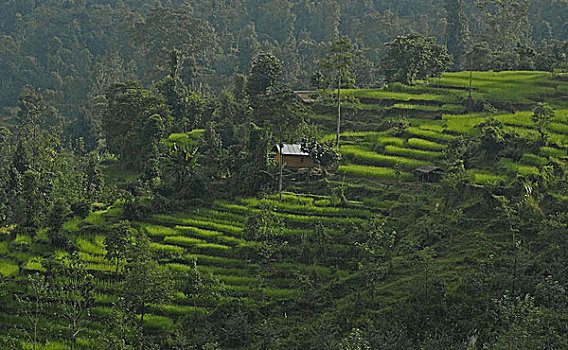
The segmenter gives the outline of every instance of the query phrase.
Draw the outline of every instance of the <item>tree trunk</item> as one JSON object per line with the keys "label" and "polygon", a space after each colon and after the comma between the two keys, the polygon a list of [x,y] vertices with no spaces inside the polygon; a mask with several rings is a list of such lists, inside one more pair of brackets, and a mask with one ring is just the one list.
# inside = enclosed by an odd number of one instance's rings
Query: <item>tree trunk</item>
{"label": "tree trunk", "polygon": [[279,197],[280,201],[282,201],[282,197],[283,177],[283,156],[282,152],[283,148],[283,144],[281,142],[280,147],[280,153],[279,172]]}
{"label": "tree trunk", "polygon": [[338,79],[337,98],[337,106],[338,110],[337,123],[336,145],[337,148],[339,148],[340,131],[341,117],[341,102],[340,98],[341,80],[341,76],[339,76]]}

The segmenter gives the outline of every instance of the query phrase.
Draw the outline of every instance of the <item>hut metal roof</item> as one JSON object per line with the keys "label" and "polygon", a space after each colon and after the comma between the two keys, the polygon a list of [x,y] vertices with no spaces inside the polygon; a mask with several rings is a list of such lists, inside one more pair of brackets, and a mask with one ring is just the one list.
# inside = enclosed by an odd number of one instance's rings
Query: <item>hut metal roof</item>
{"label": "hut metal roof", "polygon": [[305,152],[304,153],[301,149],[301,145],[299,144],[282,144],[282,151],[280,151],[280,146],[278,143],[275,147],[276,151],[281,154],[284,155],[306,156],[309,156],[309,153]]}
{"label": "hut metal roof", "polygon": [[430,173],[438,171],[444,171],[440,168],[432,165],[422,165],[414,170],[414,171],[422,173]]}

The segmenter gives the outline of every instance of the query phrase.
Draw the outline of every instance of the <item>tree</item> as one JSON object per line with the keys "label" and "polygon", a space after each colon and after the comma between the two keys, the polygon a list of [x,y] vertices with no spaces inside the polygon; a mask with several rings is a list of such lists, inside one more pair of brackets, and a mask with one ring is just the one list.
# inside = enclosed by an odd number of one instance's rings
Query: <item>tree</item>
{"label": "tree", "polygon": [[454,59],[454,68],[459,68],[460,64],[462,61],[462,57],[465,53],[469,42],[469,27],[464,8],[464,0],[445,0],[445,5],[447,26],[446,30],[447,46],[448,53],[452,55]]}
{"label": "tree", "polygon": [[[272,132],[280,148],[282,150],[284,142],[289,141],[296,133],[296,129],[302,120],[303,106],[295,94],[285,85],[280,85],[268,90],[267,94],[260,105],[257,109],[258,114],[261,119],[261,125]],[[283,159],[279,163],[279,192],[280,200],[282,200],[283,172]]]}
{"label": "tree", "polygon": [[271,53],[261,53],[253,60],[248,79],[246,82],[246,90],[253,108],[260,107],[261,102],[269,90],[270,89],[280,84],[282,79],[282,62]]}
{"label": "tree", "polygon": [[104,134],[106,138],[108,151],[118,155],[123,165],[132,166],[140,169],[145,163],[147,155],[151,155],[156,141],[162,138],[169,128],[171,116],[168,107],[161,98],[149,90],[142,88],[139,82],[130,82],[113,84],[106,93],[107,106],[103,116],[102,125]]}
{"label": "tree", "polygon": [[105,257],[110,263],[114,262],[116,267],[115,272],[117,275],[119,272],[120,264],[126,257],[129,249],[132,242],[133,230],[129,222],[125,220],[111,226],[109,230],[108,229],[103,243],[106,251]]}
{"label": "tree", "polygon": [[169,299],[171,290],[171,280],[166,270],[162,267],[151,257],[150,244],[148,237],[143,233],[139,232],[135,237],[134,243],[129,251],[123,293],[130,310],[140,315],[140,329],[144,327],[144,318],[151,303],[158,304]]}
{"label": "tree", "polygon": [[541,140],[542,144],[546,145],[547,135],[546,131],[550,123],[555,116],[555,112],[548,104],[544,103],[538,103],[531,116],[531,120],[535,125],[541,136]]}
{"label": "tree", "polygon": [[90,309],[94,303],[94,278],[86,269],[85,265],[80,259],[78,253],[73,253],[68,257],[58,266],[54,284],[54,288],[53,292],[56,299],[62,307],[62,314],[68,322],[70,349],[75,349],[77,339],[80,334],[86,327],[86,322],[90,316]]}
{"label": "tree", "polygon": [[355,79],[354,75],[350,70],[354,60],[355,56],[353,51],[354,47],[349,38],[344,38],[332,42],[328,55],[324,58],[320,60],[320,64],[323,70],[324,79],[337,84],[337,109],[338,113],[337,118],[337,126],[335,147],[339,147],[341,117],[341,86],[353,86]]}
{"label": "tree", "polygon": [[25,335],[31,345],[31,349],[34,350],[38,349],[39,344],[38,333],[40,330],[41,324],[40,322],[43,318],[43,314],[47,306],[47,300],[49,295],[50,285],[46,280],[44,276],[38,273],[28,276],[27,285],[29,293],[24,296],[14,295],[18,304],[18,314],[23,317],[26,327],[24,330]]}
{"label": "tree", "polygon": [[511,52],[518,44],[527,42],[530,31],[530,23],[528,19],[530,0],[476,0],[475,4],[482,14],[482,19],[485,26],[485,40],[490,46],[493,51],[502,52]]}
{"label": "tree", "polygon": [[396,37],[392,42],[386,44],[387,48],[387,54],[381,61],[382,72],[386,77],[389,82],[400,82],[404,84],[412,84],[417,80],[422,80],[429,77],[438,76],[448,68],[451,62],[451,57],[447,52],[446,48],[437,44],[434,37],[426,37],[418,33],[413,33],[408,35]]}

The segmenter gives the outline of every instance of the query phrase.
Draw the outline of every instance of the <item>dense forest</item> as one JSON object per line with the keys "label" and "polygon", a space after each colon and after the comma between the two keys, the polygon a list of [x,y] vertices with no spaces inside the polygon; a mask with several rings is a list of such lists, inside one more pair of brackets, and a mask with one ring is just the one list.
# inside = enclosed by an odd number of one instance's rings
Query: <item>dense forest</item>
{"label": "dense forest", "polygon": [[[566,0],[436,0],[426,1],[250,0],[157,0],[3,0],[0,5],[0,349],[566,349],[568,345],[568,4]],[[281,152],[289,147],[310,163],[298,167]]]}

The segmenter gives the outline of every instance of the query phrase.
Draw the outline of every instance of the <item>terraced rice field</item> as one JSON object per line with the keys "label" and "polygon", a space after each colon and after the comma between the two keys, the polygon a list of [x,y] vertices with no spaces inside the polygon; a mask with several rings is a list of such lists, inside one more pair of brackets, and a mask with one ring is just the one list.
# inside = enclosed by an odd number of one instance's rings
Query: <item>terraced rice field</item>
{"label": "terraced rice field", "polygon": [[[298,246],[314,234],[315,224],[323,224],[329,234],[342,233],[341,228],[366,222],[377,210],[358,202],[352,202],[349,207],[334,207],[326,196],[304,196],[286,192],[282,202],[274,196],[262,200],[255,198],[244,198],[234,202],[216,201],[212,208],[169,214],[154,214],[143,222],[133,222],[132,226],[146,233],[151,240],[150,248],[162,266],[166,266],[178,279],[195,264],[206,281],[213,281],[209,287],[220,297],[216,300],[201,297],[194,300],[183,294],[183,289],[177,289],[173,299],[164,304],[150,305],[145,321],[147,331],[158,332],[170,330],[180,318],[193,313],[203,314],[213,311],[218,303],[234,300],[262,305],[288,300],[299,295],[297,279],[299,274],[317,274],[322,280],[348,277],[353,271],[344,263],[338,265],[338,261],[304,264],[299,257]],[[110,224],[119,220],[110,209],[97,212],[96,220],[93,216],[83,220],[76,218],[69,221],[66,226],[72,230],[73,240],[79,250],[80,258],[95,277],[95,305],[93,309],[94,324],[116,316],[116,311],[113,306],[118,300],[116,293],[122,283],[114,278],[116,266],[105,259],[104,234],[82,233],[94,231],[86,229]],[[284,249],[278,263],[262,262],[251,260],[249,251],[260,243],[246,236],[244,229],[248,214],[258,212],[265,206],[273,208],[276,217],[283,221],[283,229],[279,231],[282,241],[291,242]],[[43,257],[31,254],[7,254],[11,257],[0,261],[0,273],[7,276],[13,276],[45,270]],[[338,251],[352,249],[351,245],[341,248],[341,238],[337,238]],[[28,244],[29,237],[20,236],[16,239],[22,244]],[[56,257],[63,257],[69,253],[57,252]]]}
{"label": "terraced rice field", "polygon": [[[344,91],[344,95],[358,97],[365,107],[364,120],[370,120],[369,113],[373,106],[383,106],[376,110],[375,118],[377,125],[388,120],[402,120],[411,124],[402,131],[381,131],[357,130],[358,112],[347,113],[345,121],[350,129],[342,134],[341,151],[343,159],[338,171],[348,179],[363,178],[381,181],[414,181],[413,170],[421,165],[428,164],[444,167],[444,151],[453,139],[461,135],[475,135],[479,133],[477,126],[492,117],[503,124],[506,131],[536,138],[540,135],[531,119],[533,106],[546,95],[556,114],[547,130],[551,146],[541,148],[539,154],[527,154],[518,161],[503,159],[493,169],[470,169],[474,181],[480,183],[511,180],[517,175],[537,175],[550,157],[564,158],[568,154],[568,102],[554,97],[568,95],[568,82],[550,79],[551,74],[540,72],[473,72],[471,76],[472,94],[473,99],[481,99],[498,107],[495,112],[465,113],[461,102],[469,96],[470,72],[445,73],[441,78],[430,80],[428,84],[409,86],[394,84],[383,89],[353,89]],[[327,121],[332,121],[335,115],[331,112],[327,116]],[[334,139],[334,135],[330,133],[328,139]],[[362,127],[367,128],[361,119]],[[512,114],[510,108],[516,109]]]}

